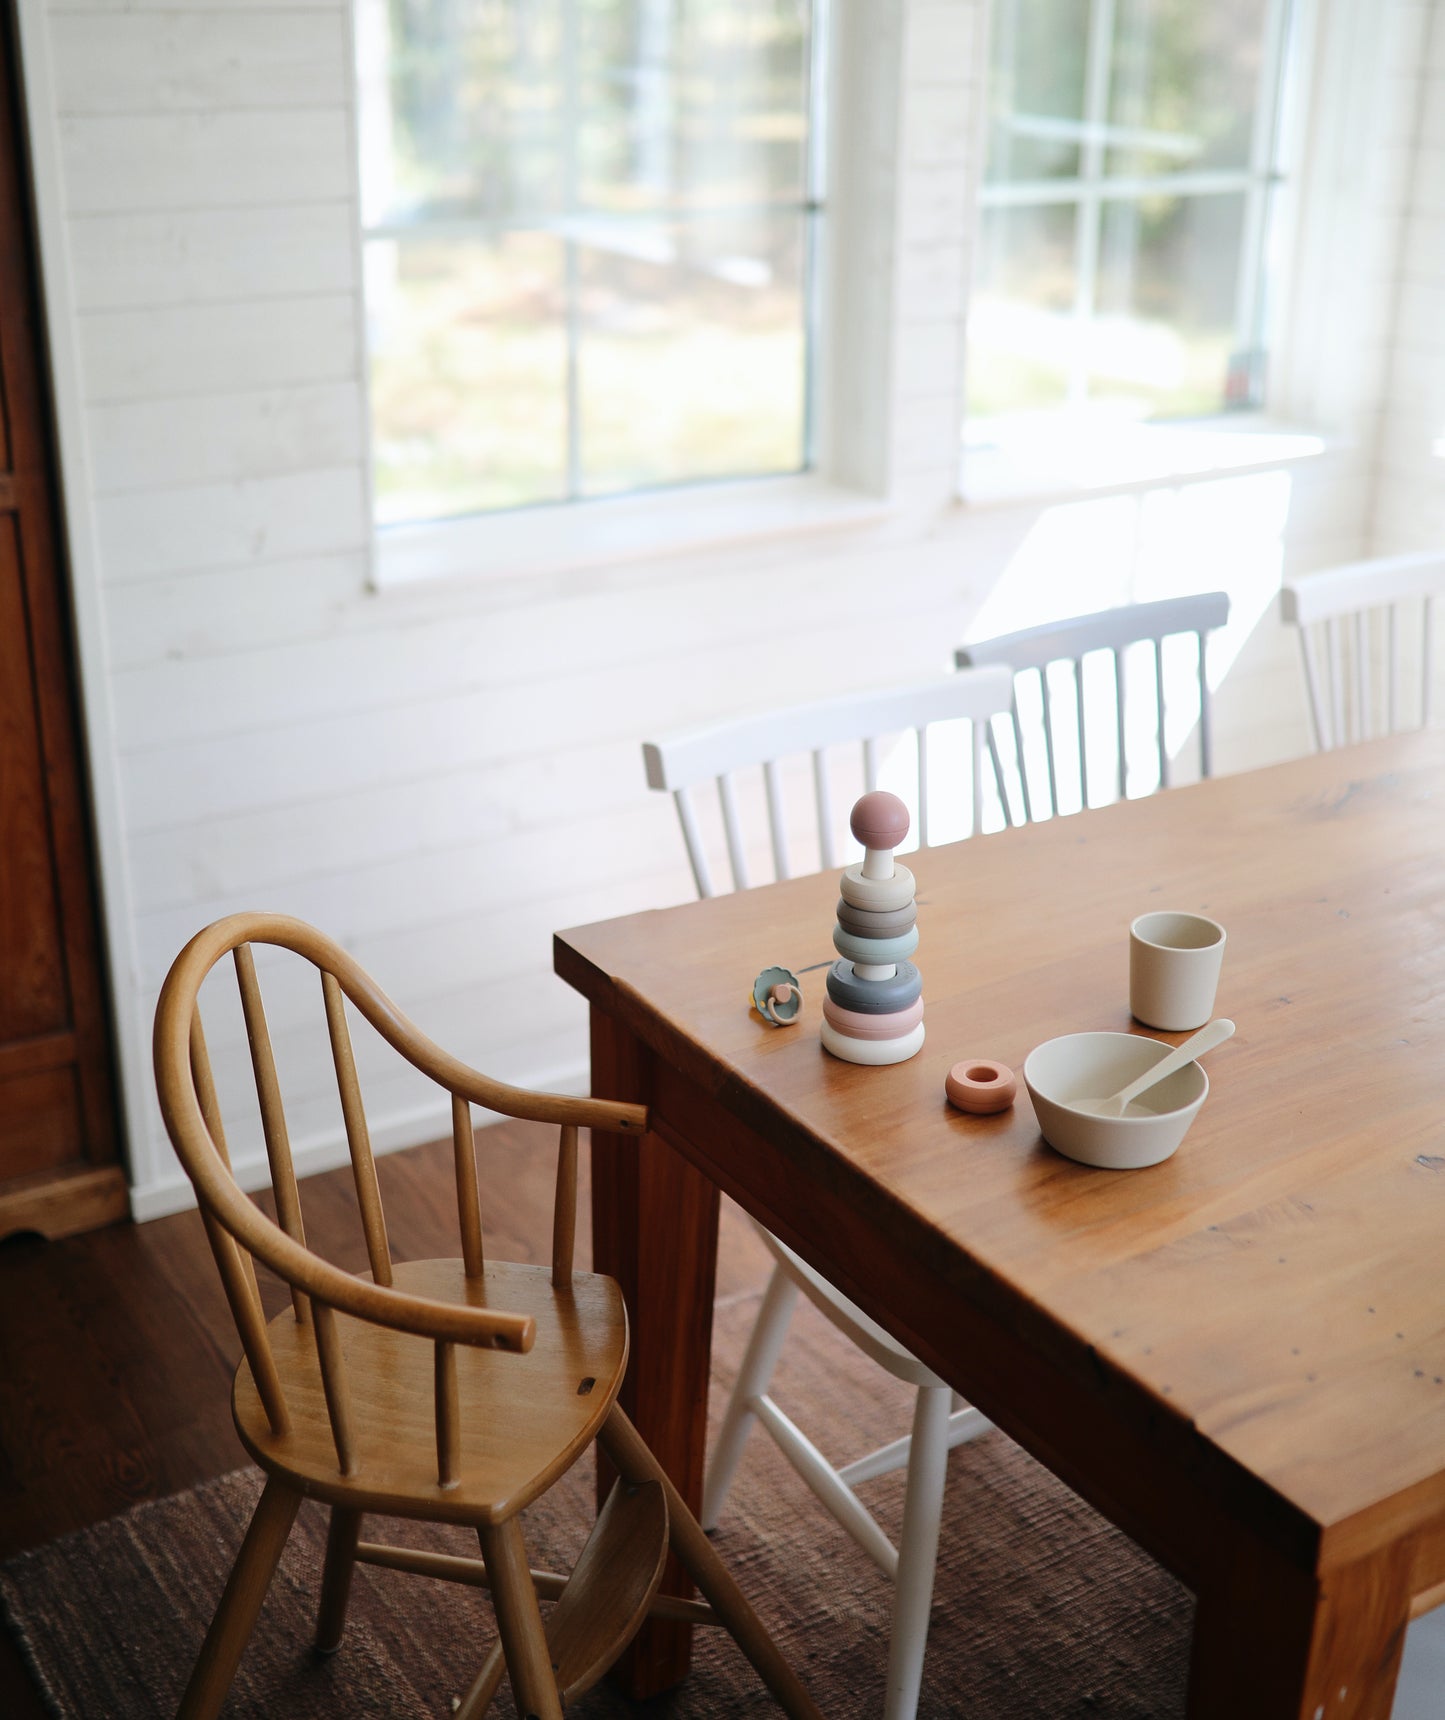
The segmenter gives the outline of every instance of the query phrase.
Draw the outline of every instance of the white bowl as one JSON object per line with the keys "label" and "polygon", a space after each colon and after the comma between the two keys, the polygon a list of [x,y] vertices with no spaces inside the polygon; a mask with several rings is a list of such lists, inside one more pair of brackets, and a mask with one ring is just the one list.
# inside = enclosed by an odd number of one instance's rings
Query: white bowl
{"label": "white bowl", "polygon": [[1174,1048],[1167,1043],[1137,1035],[1097,1032],[1066,1035],[1046,1042],[1034,1049],[1024,1061],[1023,1075],[1044,1139],[1062,1154],[1086,1165],[1115,1169],[1141,1168],[1161,1162],[1175,1152],[1208,1094],[1208,1079],[1199,1062],[1192,1062],[1140,1096],[1122,1118],[1105,1117],[1077,1108],[1080,1102],[1110,1095],[1150,1068]]}

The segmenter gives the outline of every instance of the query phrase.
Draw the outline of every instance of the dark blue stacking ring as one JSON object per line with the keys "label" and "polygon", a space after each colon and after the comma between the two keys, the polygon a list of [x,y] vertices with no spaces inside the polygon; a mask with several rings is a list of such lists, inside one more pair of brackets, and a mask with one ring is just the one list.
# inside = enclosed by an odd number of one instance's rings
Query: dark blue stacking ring
{"label": "dark blue stacking ring", "polygon": [[881,1015],[898,1012],[908,1007],[921,996],[922,985],[921,975],[916,965],[907,961],[898,963],[895,975],[887,980],[869,980],[857,978],[852,961],[841,960],[830,966],[826,981],[827,993],[838,1006],[861,1013]]}

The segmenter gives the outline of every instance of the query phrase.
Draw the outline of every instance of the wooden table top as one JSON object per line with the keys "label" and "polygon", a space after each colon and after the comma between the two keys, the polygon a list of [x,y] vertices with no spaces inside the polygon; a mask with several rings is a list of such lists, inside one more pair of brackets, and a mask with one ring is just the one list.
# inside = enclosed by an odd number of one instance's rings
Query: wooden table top
{"label": "wooden table top", "polygon": [[[831,1059],[817,1041],[824,974],[807,974],[800,1025],[770,1029],[746,1007],[752,975],[774,962],[798,969],[829,959],[837,876],[831,873],[558,934],[556,971],[759,1133],[791,1170],[840,1194],[961,1295],[999,1303],[1024,1339],[1050,1347],[1066,1365],[1107,1369],[1162,1432],[1204,1438],[1315,1524],[1330,1558],[1342,1558],[1445,1516],[1445,734],[1403,736],[902,858],[916,874],[928,1042],[909,1063],[865,1069]],[[1216,1011],[1237,1021],[1237,1036],[1209,1056],[1210,1097],[1175,1157],[1146,1171],[1108,1172],[1072,1164],[1043,1144],[1027,1093],[998,1117],[969,1118],[944,1103],[944,1073],[961,1057],[995,1057],[1019,1070],[1033,1046],[1065,1031],[1138,1029],[1127,1012],[1127,930],[1132,917],[1160,906],[1207,912],[1229,933]]]}

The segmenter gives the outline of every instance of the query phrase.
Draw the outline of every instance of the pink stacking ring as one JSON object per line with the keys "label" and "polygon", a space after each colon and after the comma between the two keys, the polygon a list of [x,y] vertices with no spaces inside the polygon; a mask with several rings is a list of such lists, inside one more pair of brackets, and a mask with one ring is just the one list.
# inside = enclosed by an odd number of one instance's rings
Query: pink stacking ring
{"label": "pink stacking ring", "polygon": [[840,1033],[856,1039],[883,1040],[903,1037],[914,1029],[923,1018],[924,1003],[921,996],[900,1011],[883,1014],[870,1014],[848,1009],[839,1005],[830,997],[824,997],[823,1008],[824,1018]]}
{"label": "pink stacking ring", "polygon": [[999,1062],[978,1057],[957,1062],[946,1075],[945,1089],[948,1100],[961,1110],[975,1114],[987,1114],[1004,1110],[1013,1103],[1017,1093],[1017,1082],[1013,1070]]}

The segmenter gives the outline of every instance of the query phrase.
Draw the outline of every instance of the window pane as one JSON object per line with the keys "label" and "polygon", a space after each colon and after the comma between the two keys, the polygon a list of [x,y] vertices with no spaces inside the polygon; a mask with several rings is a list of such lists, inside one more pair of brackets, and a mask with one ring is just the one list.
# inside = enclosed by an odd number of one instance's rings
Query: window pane
{"label": "window pane", "polygon": [[564,296],[564,247],[548,235],[512,234],[491,242],[371,241],[366,256],[376,512],[379,523],[444,518],[481,510],[558,499],[567,494]]}
{"label": "window pane", "polygon": [[[463,217],[501,220],[522,212],[528,220],[562,209],[566,196],[565,82],[562,0],[360,0],[357,25],[362,53],[361,104],[366,224]],[[369,29],[381,37],[375,44],[366,40]]]}
{"label": "window pane", "polygon": [[361,158],[378,516],[389,523],[614,492],[637,485],[800,470],[806,463],[808,369],[812,64],[815,0],[461,0],[355,0]]}
{"label": "window pane", "polygon": [[1136,174],[1248,167],[1269,0],[1136,0],[1119,0],[1115,23],[1109,113],[1112,146],[1106,154],[1105,171],[1111,174]]}
{"label": "window pane", "polygon": [[746,0],[682,7],[669,0],[631,0],[631,4],[597,4],[581,7],[578,196],[582,205],[613,210],[669,211],[785,199],[797,204],[805,193],[809,10],[791,0]]}
{"label": "window pane", "polygon": [[1076,328],[1074,316],[1076,206],[1063,204],[985,210],[982,222],[978,265],[968,324],[967,378],[970,411],[981,416],[1058,407],[1067,401]]}
{"label": "window pane", "polygon": [[610,242],[579,244],[582,489],[587,496],[683,480],[798,470],[804,463],[804,397],[803,222],[796,216],[736,217],[667,224],[620,223]]}
{"label": "window pane", "polygon": [[1096,402],[1125,402],[1141,412],[1174,416],[1218,411],[1225,403],[1228,366],[1235,343],[1236,295],[1245,213],[1243,194],[1112,201],[1104,207],[1096,314],[1092,321],[1087,359],[1089,399]]}
{"label": "window pane", "polygon": [[1056,0],[998,0],[994,8],[990,80],[990,122],[987,180],[1002,182],[1076,176],[1080,166],[1079,129],[1083,119],[1089,7],[1079,3],[1061,7]]}

